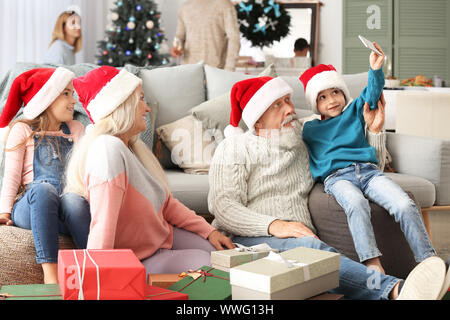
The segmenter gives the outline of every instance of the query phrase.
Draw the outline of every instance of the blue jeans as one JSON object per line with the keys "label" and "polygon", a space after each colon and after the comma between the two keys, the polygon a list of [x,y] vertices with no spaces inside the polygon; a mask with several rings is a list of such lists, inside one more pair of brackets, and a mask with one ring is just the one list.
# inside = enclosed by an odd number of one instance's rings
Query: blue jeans
{"label": "blue jeans", "polygon": [[420,210],[409,196],[395,183],[381,172],[376,165],[369,163],[355,163],[347,167],[339,170],[328,176],[324,182],[326,192],[332,195],[345,211],[349,227],[355,246],[356,251],[361,262],[373,258],[381,256],[381,252],[378,250],[371,221],[369,201],[370,200],[387,210],[400,226],[418,263],[436,254],[425,228]]}
{"label": "blue jeans", "polygon": [[72,236],[73,241],[78,248],[86,248],[91,217],[88,202],[81,196],[74,194],[66,194],[60,197],[54,185],[48,183],[41,182],[39,183],[31,183],[24,194],[15,204],[12,211],[12,220],[17,227],[32,230],[37,255],[36,260],[38,264],[47,263],[57,263],[58,251],[58,234],[60,233]]}
{"label": "blue jeans", "polygon": [[[397,283],[401,280],[391,276],[387,276],[377,271],[368,268],[362,264],[354,261],[341,254],[340,256],[339,287],[329,292],[343,294],[347,299],[364,300],[385,300],[389,299],[389,294]],[[305,247],[333,252],[337,252],[337,250],[329,246],[317,238],[312,237],[290,238],[282,239],[274,237],[248,237],[234,236],[233,242],[242,244],[246,246],[251,246],[262,243],[266,243],[272,248],[277,249],[281,252],[299,247]]]}

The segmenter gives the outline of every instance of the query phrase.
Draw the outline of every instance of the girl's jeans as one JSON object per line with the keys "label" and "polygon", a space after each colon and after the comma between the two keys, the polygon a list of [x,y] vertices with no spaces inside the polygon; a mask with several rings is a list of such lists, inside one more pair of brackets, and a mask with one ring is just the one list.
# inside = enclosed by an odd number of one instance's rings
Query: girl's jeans
{"label": "girl's jeans", "polygon": [[90,214],[88,202],[81,196],[74,194],[66,194],[60,197],[55,187],[49,183],[40,182],[40,183],[31,183],[22,198],[16,202],[12,212],[12,220],[17,227],[32,230],[37,255],[36,260],[38,264],[47,263],[57,263],[58,251],[58,233],[70,235],[78,248],[86,248],[90,223]]}
{"label": "girl's jeans", "polygon": [[[391,276],[387,276],[377,271],[368,268],[362,264],[354,261],[340,254],[339,287],[330,291],[331,292],[342,294],[348,299],[363,300],[384,300],[389,299],[389,294],[397,283],[401,280]],[[277,249],[281,252],[298,247],[305,247],[333,252],[337,252],[337,250],[329,246],[317,238],[313,237],[290,238],[282,239],[274,237],[246,237],[236,236],[232,238],[234,243],[239,243],[246,246],[251,246],[262,243],[266,243],[272,248]]]}
{"label": "girl's jeans", "polygon": [[420,210],[409,196],[395,183],[381,172],[375,164],[369,163],[354,163],[348,167],[338,170],[326,178],[324,182],[326,192],[334,196],[336,200],[342,207],[346,213],[349,227],[355,246],[356,251],[361,262],[373,258],[381,256],[381,252],[378,250],[371,222],[371,216],[369,202],[370,200],[387,210],[392,217],[398,222],[413,253],[417,262],[421,262],[427,258],[436,254],[425,228]]}

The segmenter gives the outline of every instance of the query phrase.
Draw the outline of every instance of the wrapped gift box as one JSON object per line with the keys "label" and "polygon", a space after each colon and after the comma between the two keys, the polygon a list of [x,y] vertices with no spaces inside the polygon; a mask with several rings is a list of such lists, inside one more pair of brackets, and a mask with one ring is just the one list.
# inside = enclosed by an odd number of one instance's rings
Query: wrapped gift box
{"label": "wrapped gift box", "polygon": [[146,299],[149,300],[188,300],[188,295],[184,293],[174,291],[154,286],[147,285],[146,290]]}
{"label": "wrapped gift box", "polygon": [[188,276],[168,288],[168,289],[188,294],[190,300],[226,300],[231,298],[231,288],[229,280],[229,273],[208,266],[204,266],[199,269],[203,272],[196,272],[188,273]]}
{"label": "wrapped gift box", "polygon": [[60,250],[58,254],[58,279],[63,299],[68,300],[77,300],[81,299],[90,300],[144,300],[146,292],[146,269],[131,249],[120,249],[118,250]]}
{"label": "wrapped gift box", "polygon": [[331,252],[307,248],[300,247],[278,254],[271,252],[267,257],[235,267],[230,270],[230,281],[232,288],[232,294],[233,300],[277,300],[281,299],[290,300],[305,299],[319,294],[335,288],[339,285],[339,273],[340,261],[339,254]]}
{"label": "wrapped gift box", "polygon": [[4,299],[5,300],[62,300],[62,296],[58,284],[30,284],[28,285],[16,285],[0,286],[0,300]]}
{"label": "wrapped gift box", "polygon": [[180,276],[180,274],[148,274],[148,283],[149,285],[158,287],[163,288],[167,288],[179,281],[183,279],[184,279],[185,276]]}
{"label": "wrapped gift box", "polygon": [[237,266],[259,259],[266,257],[271,251],[278,252],[278,250],[272,248],[266,244],[256,245],[257,246],[248,247],[240,246],[234,249],[215,251],[211,252],[211,263],[214,268],[229,272],[230,268]]}

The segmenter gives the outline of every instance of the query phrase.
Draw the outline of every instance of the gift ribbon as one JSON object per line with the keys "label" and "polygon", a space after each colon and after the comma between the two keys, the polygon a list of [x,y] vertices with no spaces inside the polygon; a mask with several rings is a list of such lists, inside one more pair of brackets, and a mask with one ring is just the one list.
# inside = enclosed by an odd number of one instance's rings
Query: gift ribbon
{"label": "gift ribbon", "polygon": [[235,251],[242,252],[252,253],[252,257],[254,260],[258,253],[266,251],[275,251],[275,249],[271,248],[267,243],[263,243],[248,247],[238,243],[234,243],[236,246],[236,248],[234,248]]}
{"label": "gift ribbon", "polygon": [[264,259],[280,263],[283,263],[286,267],[290,268],[297,267],[305,267],[303,268],[304,276],[304,280],[307,281],[311,279],[309,268],[307,264],[299,262],[296,260],[284,259],[281,255],[271,251],[268,256],[264,257],[263,259]]}
{"label": "gift ribbon", "polygon": [[85,272],[86,262],[86,254],[95,266],[96,267],[97,287],[97,300],[100,300],[100,285],[99,268],[87,249],[83,249],[83,271],[81,274],[80,266],[77,258],[76,251],[77,250],[73,250],[73,252],[78,271],[79,287],[80,287],[78,296],[78,300],[85,300],[84,297],[83,285]]}
{"label": "gift ribbon", "polygon": [[[218,278],[229,281],[229,279],[215,275],[209,272],[216,268],[210,268],[210,269],[206,271],[200,269],[195,272],[200,273],[201,276],[202,279],[203,277],[203,282],[206,282],[206,278],[209,277],[213,277]],[[195,278],[187,284],[182,288],[178,290],[177,291],[177,292],[181,292],[182,291],[189,286],[198,279],[201,278],[199,277],[197,278]]]}

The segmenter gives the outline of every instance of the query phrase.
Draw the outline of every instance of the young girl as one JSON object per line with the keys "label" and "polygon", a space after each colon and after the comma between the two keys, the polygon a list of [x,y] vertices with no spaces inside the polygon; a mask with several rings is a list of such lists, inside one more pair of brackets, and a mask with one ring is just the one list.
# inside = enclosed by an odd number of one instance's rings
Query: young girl
{"label": "young girl", "polygon": [[84,76],[74,80],[74,86],[80,100],[94,124],[75,149],[68,164],[66,191],[76,193],[89,199],[92,217],[87,249],[96,249],[131,248],[150,273],[177,273],[210,264],[210,252],[225,247],[234,248],[231,240],[216,230],[202,218],[175,199],[169,190],[164,172],[154,155],[139,138],[140,133],[146,129],[146,117],[150,109],[145,102],[140,79],[125,70],[119,71],[112,67],[104,66],[91,71]]}
{"label": "young girl", "polygon": [[75,53],[80,52],[82,48],[81,17],[74,11],[65,11],[58,17],[52,35],[52,40],[44,59],[44,63],[49,63],[67,65],[71,65],[75,64]]}
{"label": "young girl", "polygon": [[[32,230],[37,255],[36,262],[42,265],[45,283],[57,283],[58,233],[71,235],[77,247],[86,248],[90,220],[89,205],[83,198],[72,195],[59,198],[64,185],[65,163],[69,152],[84,132],[83,124],[73,120],[74,102],[72,81],[75,75],[65,68],[43,68],[28,71],[17,77],[13,82],[6,104],[0,117],[0,127],[10,126],[5,141],[5,166],[0,201],[0,223],[19,227]],[[10,123],[19,110],[24,103],[23,119]]]}

